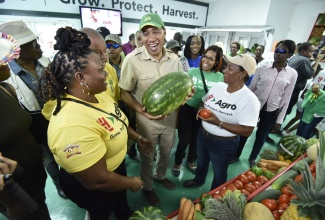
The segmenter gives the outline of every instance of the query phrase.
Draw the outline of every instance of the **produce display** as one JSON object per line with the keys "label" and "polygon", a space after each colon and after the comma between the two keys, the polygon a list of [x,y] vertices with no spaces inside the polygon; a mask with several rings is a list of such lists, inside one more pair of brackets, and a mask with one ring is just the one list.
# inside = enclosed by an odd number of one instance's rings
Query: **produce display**
{"label": "produce display", "polygon": [[[181,198],[179,210],[172,215],[168,216],[174,220],[194,220],[215,219],[230,220],[234,219],[239,220],[307,220],[325,220],[325,132],[320,139],[319,144],[314,141],[309,141],[309,145],[313,146],[315,143],[320,146],[316,154],[316,160],[306,157],[306,153],[300,156],[297,160],[290,163],[284,161],[276,160],[275,155],[280,159],[282,155],[277,154],[268,150],[265,155],[268,159],[262,159],[258,162],[279,167],[279,170],[277,174],[267,171],[263,171],[263,167],[255,166],[224,184],[206,194],[202,194],[200,198],[194,201],[186,198]],[[286,144],[289,149],[291,147]]]}
{"label": "produce display", "polygon": [[185,99],[192,91],[193,82],[190,76],[183,72],[172,72],[160,78],[150,85],[146,90],[143,95],[142,100],[142,104],[146,109],[147,112],[154,116],[162,115],[166,115],[170,113],[179,107],[185,100]]}
{"label": "produce display", "polygon": [[167,220],[167,218],[159,208],[151,206],[147,206],[135,211],[129,219],[130,220],[152,220],[156,219],[163,220]]}

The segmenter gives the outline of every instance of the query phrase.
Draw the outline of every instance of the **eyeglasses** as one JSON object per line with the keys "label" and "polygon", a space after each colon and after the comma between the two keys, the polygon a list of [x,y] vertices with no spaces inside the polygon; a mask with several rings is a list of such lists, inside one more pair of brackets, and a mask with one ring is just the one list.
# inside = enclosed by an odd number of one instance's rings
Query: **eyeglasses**
{"label": "eyeglasses", "polygon": [[273,52],[277,53],[284,54],[288,53],[288,51],[283,49],[275,49],[275,51]]}
{"label": "eyeglasses", "polygon": [[203,59],[207,59],[212,62],[216,60],[217,59],[215,59],[211,57],[205,56],[207,55],[202,55],[202,59],[205,58]]}
{"label": "eyeglasses", "polygon": [[108,44],[110,43],[106,44],[106,45],[109,50],[112,46],[115,50],[116,49],[120,47],[120,44]]}

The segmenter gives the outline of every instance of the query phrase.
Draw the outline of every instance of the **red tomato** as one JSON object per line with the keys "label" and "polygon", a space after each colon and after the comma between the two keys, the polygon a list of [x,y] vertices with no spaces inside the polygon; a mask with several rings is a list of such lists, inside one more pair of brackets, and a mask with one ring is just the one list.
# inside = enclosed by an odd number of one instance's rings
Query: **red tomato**
{"label": "red tomato", "polygon": [[246,197],[250,195],[250,192],[245,189],[241,189],[241,191],[240,189],[241,193],[245,195]]}
{"label": "red tomato", "polygon": [[294,181],[299,182],[303,182],[302,174],[300,174],[296,176],[294,180]]}
{"label": "red tomato", "polygon": [[260,202],[264,205],[265,205],[268,209],[272,211],[276,210],[276,209],[278,205],[277,201],[273,199],[265,199]]}
{"label": "red tomato", "polygon": [[245,175],[249,178],[250,182],[256,181],[256,177],[255,173],[249,170],[250,171],[247,171]]}
{"label": "red tomato", "polygon": [[258,181],[254,181],[252,184],[257,188],[261,187],[263,185]]}
{"label": "red tomato", "polygon": [[315,172],[316,170],[316,165],[311,165],[313,164],[309,165],[309,166],[311,173]]}
{"label": "red tomato", "polygon": [[272,210],[273,217],[274,215],[275,220],[280,220],[281,216],[280,212],[278,210],[274,210],[273,212]]}
{"label": "red tomato", "polygon": [[297,197],[297,196],[293,194],[290,196],[290,200],[298,198]]}
{"label": "red tomato", "polygon": [[263,176],[258,176],[257,178],[257,182],[258,180],[262,185],[268,181],[268,180],[265,176],[261,175]]}
{"label": "red tomato", "polygon": [[278,198],[278,202],[281,204],[289,204],[290,202],[290,197],[287,195],[283,194],[279,196],[281,197]]}
{"label": "red tomato", "polygon": [[290,197],[292,195],[291,188],[289,186],[285,186],[281,188],[281,192],[286,195]]}
{"label": "red tomato", "polygon": [[285,211],[289,206],[289,204],[283,203],[281,204],[279,204],[276,209],[277,210],[281,210]]}
{"label": "red tomato", "polygon": [[245,184],[244,187],[247,191],[251,193],[255,191],[257,189],[253,184],[247,183],[249,184]]}
{"label": "red tomato", "polygon": [[211,195],[214,199],[219,200],[223,198],[218,194],[220,193],[214,193]]}
{"label": "red tomato", "polygon": [[233,185],[235,184],[232,183],[228,183],[230,184],[226,185],[226,189],[231,191],[233,192],[238,189]]}
{"label": "red tomato", "polygon": [[249,180],[247,176],[243,174],[242,174],[238,176],[237,179],[238,180],[244,184],[250,183],[249,182]]}
{"label": "red tomato", "polygon": [[201,118],[206,119],[211,117],[211,115],[210,111],[206,109],[203,109],[199,111],[199,115]]}
{"label": "red tomato", "polygon": [[227,189],[222,189],[219,191],[219,195],[223,198],[225,195],[227,191]]}
{"label": "red tomato", "polygon": [[244,187],[243,183],[242,182],[238,180],[234,180],[233,183],[235,187],[239,190],[243,189]]}

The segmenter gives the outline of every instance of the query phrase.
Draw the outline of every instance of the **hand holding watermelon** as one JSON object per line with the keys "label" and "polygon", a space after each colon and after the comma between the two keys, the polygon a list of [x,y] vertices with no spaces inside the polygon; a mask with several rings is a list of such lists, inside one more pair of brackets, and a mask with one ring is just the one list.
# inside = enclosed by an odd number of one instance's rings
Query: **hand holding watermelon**
{"label": "hand holding watermelon", "polygon": [[142,104],[146,112],[142,114],[150,119],[160,119],[176,110],[185,100],[193,95],[193,82],[190,76],[183,72],[172,72],[160,78],[153,83],[147,88],[142,97]]}

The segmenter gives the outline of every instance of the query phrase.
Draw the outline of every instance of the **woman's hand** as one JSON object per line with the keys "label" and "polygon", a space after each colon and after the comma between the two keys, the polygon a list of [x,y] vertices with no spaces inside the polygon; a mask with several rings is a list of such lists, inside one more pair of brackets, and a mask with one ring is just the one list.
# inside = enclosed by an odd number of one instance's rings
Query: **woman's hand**
{"label": "woman's hand", "polygon": [[[199,119],[200,119],[207,122],[215,125],[219,125],[220,124],[220,120],[219,119],[213,112],[208,109],[200,108],[198,111],[197,115],[196,116],[197,121]],[[200,115],[200,111],[204,110],[202,109],[207,110],[208,110],[211,116],[208,118],[202,118]]]}
{"label": "woman's hand", "polygon": [[276,133],[280,130],[281,126],[281,124],[275,123],[271,131],[271,133]]}
{"label": "woman's hand", "polygon": [[141,190],[144,184],[142,180],[138,177],[132,177],[134,182],[134,183],[130,189],[132,192],[135,192],[140,190],[140,188]]}
{"label": "woman's hand", "polygon": [[196,91],[195,87],[192,87],[190,95],[189,93],[188,96],[187,96],[182,104],[183,105],[189,100],[191,99]]}
{"label": "woman's hand", "polygon": [[2,190],[4,186],[3,175],[6,174],[12,174],[16,168],[17,166],[17,162],[8,158],[2,156],[0,152],[0,154],[0,186],[0,191]]}
{"label": "woman's hand", "polygon": [[149,155],[153,152],[154,149],[153,146],[152,142],[146,138],[145,137],[141,137],[139,141],[137,141],[138,147],[139,150],[143,153],[148,156]]}

